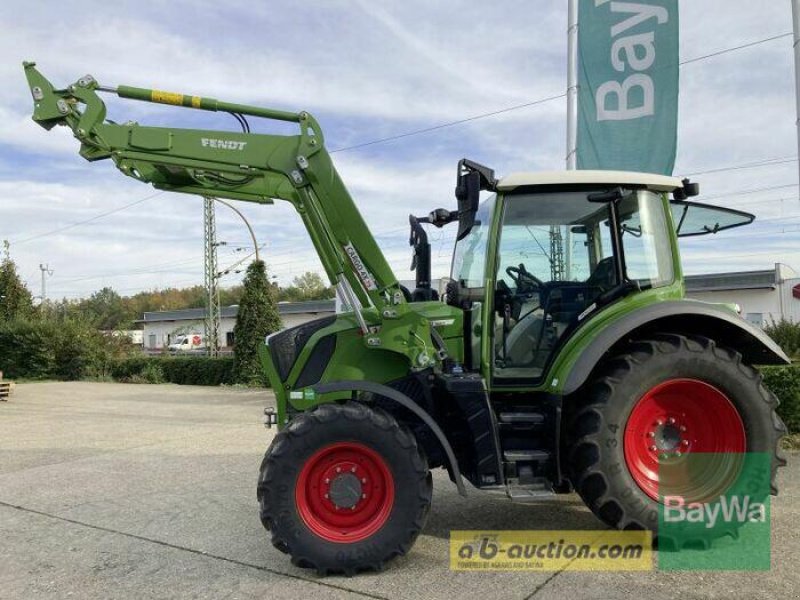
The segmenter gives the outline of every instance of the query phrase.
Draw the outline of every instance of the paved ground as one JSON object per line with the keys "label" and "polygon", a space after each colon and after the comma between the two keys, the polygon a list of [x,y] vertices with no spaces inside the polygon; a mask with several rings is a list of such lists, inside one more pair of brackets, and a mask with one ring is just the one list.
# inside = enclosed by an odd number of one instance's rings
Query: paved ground
{"label": "paved ground", "polygon": [[436,476],[434,501],[427,527],[409,555],[393,562],[384,574],[321,578],[295,567],[269,543],[256,515],[255,486],[258,465],[272,435],[260,423],[262,408],[273,399],[264,392],[189,387],[75,383],[20,384],[10,403],[0,403],[0,598],[311,598],[375,597],[382,598],[681,598],[791,598],[800,596],[800,571],[797,567],[800,479],[800,456],[793,456],[781,476],[782,495],[773,501],[773,567],[770,573],[478,573],[458,573],[448,570],[447,538],[451,529],[595,529],[601,526],[575,495],[537,505],[517,505],[473,491],[463,500],[440,472]]}

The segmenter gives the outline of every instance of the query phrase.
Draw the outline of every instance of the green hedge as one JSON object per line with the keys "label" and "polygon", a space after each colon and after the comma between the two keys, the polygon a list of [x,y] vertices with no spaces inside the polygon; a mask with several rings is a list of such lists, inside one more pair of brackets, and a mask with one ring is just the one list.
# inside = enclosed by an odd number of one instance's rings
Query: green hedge
{"label": "green hedge", "polygon": [[215,386],[225,384],[229,385],[236,383],[233,374],[233,357],[226,356],[215,358],[203,356],[136,356],[115,361],[111,366],[110,375],[116,380],[126,382],[151,383],[162,383],[166,382],[187,385],[196,385]]}
{"label": "green hedge", "polygon": [[790,433],[800,433],[800,367],[796,366],[779,367],[764,367],[760,369],[763,375],[765,386],[775,394],[781,402],[777,411],[787,426]]}
{"label": "green hedge", "polygon": [[0,323],[0,368],[8,378],[73,380],[88,377],[102,377],[107,375],[107,367],[111,360],[122,351],[119,341],[104,336],[87,325],[77,322],[59,322],[44,320],[16,320]]}
{"label": "green hedge", "polygon": [[146,383],[170,383],[213,386],[236,383],[233,374],[233,357],[210,358],[203,356],[148,356],[133,354],[130,345],[119,339],[103,335],[84,322],[41,320],[18,320],[0,323],[0,369],[8,379],[42,379],[75,380],[94,378]]}

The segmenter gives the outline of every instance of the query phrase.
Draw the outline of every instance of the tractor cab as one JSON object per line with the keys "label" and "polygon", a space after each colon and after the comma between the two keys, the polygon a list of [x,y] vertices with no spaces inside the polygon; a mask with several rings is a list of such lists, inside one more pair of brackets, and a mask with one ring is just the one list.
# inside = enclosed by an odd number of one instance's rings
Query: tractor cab
{"label": "tractor cab", "polygon": [[511,175],[492,184],[493,194],[477,206],[470,226],[465,228],[455,247],[448,300],[466,309],[465,363],[470,370],[480,371],[497,386],[535,384],[541,380],[566,339],[585,322],[614,302],[652,289],[651,297],[680,299],[684,294],[677,236],[708,234],[752,222],[752,214],[689,202],[685,198],[697,194],[697,185],[676,178],[647,174],[601,171],[575,171]]}

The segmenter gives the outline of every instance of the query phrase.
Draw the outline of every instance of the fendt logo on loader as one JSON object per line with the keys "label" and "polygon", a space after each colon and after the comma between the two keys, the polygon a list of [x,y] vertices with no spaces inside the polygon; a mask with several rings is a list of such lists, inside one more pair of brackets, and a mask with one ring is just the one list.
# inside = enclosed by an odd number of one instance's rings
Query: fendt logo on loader
{"label": "fendt logo on loader", "polygon": [[203,147],[207,147],[231,150],[243,150],[247,143],[248,142],[243,142],[231,140],[226,140],[210,138],[201,138],[201,143]]}

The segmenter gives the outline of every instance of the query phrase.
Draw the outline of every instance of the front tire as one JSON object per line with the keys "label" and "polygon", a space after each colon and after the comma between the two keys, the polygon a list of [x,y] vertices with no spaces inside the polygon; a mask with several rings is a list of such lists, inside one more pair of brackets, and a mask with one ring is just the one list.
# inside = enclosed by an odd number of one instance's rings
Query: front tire
{"label": "front tire", "polygon": [[[779,400],[762,385],[760,374],[732,350],[718,346],[708,338],[665,334],[631,344],[624,352],[602,364],[592,381],[583,389],[568,430],[568,459],[573,485],[588,507],[607,525],[620,529],[649,529],[658,534],[660,501],[672,493],[689,501],[707,502],[727,491],[740,474],[744,453],[765,453],[771,458],[766,480],[768,491],[776,495],[775,475],[778,467],[786,464],[777,447],[787,429],[775,412]],[[696,461],[710,460],[700,469],[691,469],[687,461],[694,455]],[[736,533],[734,525],[726,531],[700,532],[712,536]],[[695,532],[687,533],[677,544],[686,543]]]}
{"label": "front tire", "polygon": [[291,555],[293,564],[325,573],[343,573],[351,575],[364,570],[380,570],[387,561],[408,551],[424,525],[431,501],[432,481],[426,460],[413,435],[386,412],[353,401],[342,405],[326,404],[296,417],[285,430],[277,434],[262,463],[257,493],[262,524],[272,533],[272,543],[278,549]]}

